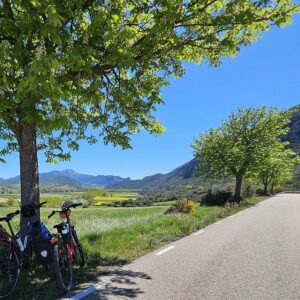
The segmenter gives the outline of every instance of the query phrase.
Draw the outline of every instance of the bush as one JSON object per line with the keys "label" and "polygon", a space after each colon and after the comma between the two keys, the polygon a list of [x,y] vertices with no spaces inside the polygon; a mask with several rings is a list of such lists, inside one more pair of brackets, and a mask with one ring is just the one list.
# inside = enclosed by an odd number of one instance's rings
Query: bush
{"label": "bush", "polygon": [[255,191],[256,195],[262,196],[265,195],[264,190],[261,188],[256,189],[256,193]]}
{"label": "bush", "polygon": [[209,189],[208,193],[201,198],[201,206],[223,206],[226,204],[224,203],[231,202],[232,200],[232,192],[230,191],[218,191],[214,193],[210,190]]}
{"label": "bush", "polygon": [[173,213],[190,213],[195,211],[196,210],[196,206],[194,201],[184,198],[179,200],[178,200],[168,208],[169,209],[165,212],[166,214]]}
{"label": "bush", "polygon": [[243,196],[247,198],[250,197],[252,197],[253,196],[255,191],[254,190],[250,185],[247,185],[243,192]]}
{"label": "bush", "polygon": [[105,206],[118,207],[143,207],[152,206],[153,204],[152,200],[140,198],[136,200],[130,199],[121,201],[117,201],[109,203],[101,204]]}

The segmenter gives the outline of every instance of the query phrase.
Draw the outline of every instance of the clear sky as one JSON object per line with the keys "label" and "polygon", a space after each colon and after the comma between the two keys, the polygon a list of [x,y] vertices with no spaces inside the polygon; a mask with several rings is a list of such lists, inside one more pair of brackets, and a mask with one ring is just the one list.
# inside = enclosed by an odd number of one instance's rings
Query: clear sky
{"label": "clear sky", "polygon": [[[59,170],[70,168],[82,173],[97,175],[118,175],[123,177],[140,178],[157,173],[166,173],[183,164],[193,158],[193,153],[190,145],[195,137],[212,127],[217,127],[228,115],[239,107],[275,106],[282,109],[291,107],[300,103],[300,14],[294,18],[294,24],[283,29],[274,28],[269,32],[265,34],[263,38],[247,48],[243,48],[237,57],[233,59],[224,59],[221,67],[213,68],[203,65],[186,64],[186,76],[179,80],[171,82],[170,86],[163,90],[165,105],[158,107],[157,115],[167,129],[164,135],[158,137],[152,136],[144,132],[132,137],[133,150],[123,150],[109,146],[105,146],[101,143],[92,146],[82,143],[79,151],[73,153],[71,162],[63,162],[56,165],[46,164],[42,154],[39,155],[40,172],[47,172],[54,169]],[[19,174],[18,154],[14,154],[7,157],[7,163],[0,165],[0,177],[7,178]]]}

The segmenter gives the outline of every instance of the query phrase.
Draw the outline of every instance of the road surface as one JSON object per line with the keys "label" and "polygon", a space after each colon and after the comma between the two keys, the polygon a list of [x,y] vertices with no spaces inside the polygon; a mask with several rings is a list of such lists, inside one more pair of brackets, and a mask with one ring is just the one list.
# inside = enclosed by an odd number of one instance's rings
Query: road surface
{"label": "road surface", "polygon": [[72,299],[96,300],[101,299],[153,299],[157,300],[220,299],[300,299],[300,194],[279,194],[253,207],[207,227],[203,230],[191,235],[140,258],[110,276],[99,278],[100,282],[84,293],[79,294]]}

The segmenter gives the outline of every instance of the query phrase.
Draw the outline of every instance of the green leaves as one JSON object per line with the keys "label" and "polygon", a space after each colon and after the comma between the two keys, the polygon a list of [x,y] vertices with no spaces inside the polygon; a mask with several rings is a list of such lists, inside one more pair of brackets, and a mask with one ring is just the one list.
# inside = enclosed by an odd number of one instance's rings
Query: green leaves
{"label": "green leaves", "polygon": [[294,165],[294,160],[288,158],[292,158],[295,154],[290,150],[286,150],[287,143],[280,140],[282,136],[288,132],[288,126],[292,112],[288,111],[280,112],[274,108],[268,110],[264,107],[260,108],[238,109],[236,113],[231,114],[227,120],[217,129],[212,129],[206,134],[201,135],[192,146],[195,152],[195,156],[199,161],[199,174],[212,178],[245,176],[251,178],[258,177],[267,170],[272,169],[276,166],[277,171],[272,173],[273,178],[278,177],[282,177],[278,168],[286,163],[286,167],[282,167],[282,171]]}
{"label": "green leaves", "polygon": [[45,13],[48,18],[48,22],[55,27],[58,27],[62,25],[62,23],[63,17],[59,15],[57,11],[55,6],[53,5],[48,5],[48,6],[45,11]]}
{"label": "green leaves", "polygon": [[[273,23],[280,26],[291,23],[291,18],[298,8],[292,1],[242,1],[238,0],[196,1],[169,0],[159,1],[126,1],[122,0],[106,1],[99,0],[91,1],[79,0],[51,1],[30,0],[32,1],[9,1],[9,5],[0,4],[0,119],[2,128],[16,134],[24,122],[34,122],[39,134],[39,139],[47,157],[53,161],[55,156],[62,159],[69,157],[68,151],[65,157],[61,152],[64,142],[73,149],[71,141],[84,140],[94,143],[99,138],[124,148],[130,147],[130,135],[144,129],[153,134],[161,134],[164,128],[153,116],[154,111],[163,101],[160,92],[162,88],[168,85],[170,76],[177,79],[184,75],[183,60],[199,63],[207,62],[212,65],[219,66],[223,56],[235,56],[242,45],[248,45],[260,37],[260,33],[269,29]],[[98,134],[91,139],[87,133],[90,127]]]}

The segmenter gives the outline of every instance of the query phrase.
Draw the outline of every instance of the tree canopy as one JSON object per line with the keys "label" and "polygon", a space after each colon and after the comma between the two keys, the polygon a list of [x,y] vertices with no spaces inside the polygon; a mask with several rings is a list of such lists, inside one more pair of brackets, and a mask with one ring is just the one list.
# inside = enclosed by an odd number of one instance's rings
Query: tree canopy
{"label": "tree canopy", "polygon": [[212,65],[219,65],[222,56],[235,56],[242,45],[249,45],[273,24],[281,26],[291,23],[291,17],[299,7],[288,0],[273,1],[209,0],[200,1],[158,0],[107,1],[101,0],[0,0],[0,139],[8,142],[0,154],[4,155],[20,148],[17,139],[23,123],[33,123],[37,131],[38,149],[43,150],[49,161],[63,160],[71,157],[65,150],[65,145],[74,150],[78,150],[78,140],[86,140],[90,143],[95,143],[99,136],[91,134],[90,128],[97,129],[104,142],[119,145],[125,148],[130,147],[130,135],[143,128],[152,133],[161,133],[164,127],[152,116],[157,104],[164,103],[160,93],[161,88],[167,85],[169,76],[181,77],[184,72],[182,61],[207,62]]}
{"label": "tree canopy", "polygon": [[262,171],[262,165],[267,169],[268,163],[268,159],[276,149],[280,149],[280,153],[284,152],[285,144],[279,139],[289,131],[287,126],[292,112],[288,111],[280,112],[274,108],[268,110],[264,107],[258,108],[238,109],[236,113],[231,114],[227,120],[217,129],[210,129],[208,133],[202,135],[196,140],[192,146],[195,152],[195,155],[199,162],[199,175],[204,175],[210,178],[234,177],[236,181],[235,198],[238,202],[241,195],[241,188],[242,182],[245,177],[256,177],[258,172]]}
{"label": "tree canopy", "polygon": [[124,0],[0,0],[0,139],[7,142],[0,151],[0,156],[19,150],[20,157],[21,203],[39,202],[39,183],[37,151],[42,150],[49,162],[70,159],[70,150],[78,150],[80,139],[94,144],[101,138],[106,143],[111,143],[126,148],[130,147],[130,135],[144,129],[155,134],[162,133],[163,127],[153,115],[158,105],[163,103],[160,90],[168,84],[170,77],[180,78],[184,73],[183,62],[188,61],[199,63],[205,62],[218,67],[223,56],[235,56],[241,47],[251,44],[273,25],[284,26],[291,23],[291,17],[300,8],[291,0]]}

